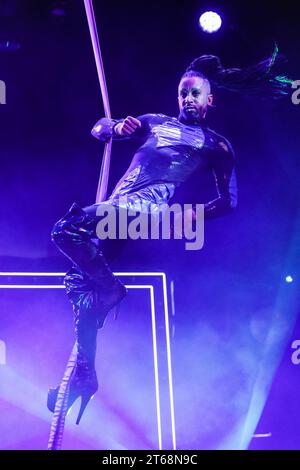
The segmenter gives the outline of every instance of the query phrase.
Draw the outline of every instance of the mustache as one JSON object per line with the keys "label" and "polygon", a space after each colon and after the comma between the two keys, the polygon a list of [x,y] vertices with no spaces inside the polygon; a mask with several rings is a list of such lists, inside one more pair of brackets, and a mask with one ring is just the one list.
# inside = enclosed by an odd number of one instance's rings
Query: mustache
{"label": "mustache", "polygon": [[191,105],[186,105],[188,106],[184,106],[183,110],[185,111],[192,110],[199,112],[199,111],[196,107]]}

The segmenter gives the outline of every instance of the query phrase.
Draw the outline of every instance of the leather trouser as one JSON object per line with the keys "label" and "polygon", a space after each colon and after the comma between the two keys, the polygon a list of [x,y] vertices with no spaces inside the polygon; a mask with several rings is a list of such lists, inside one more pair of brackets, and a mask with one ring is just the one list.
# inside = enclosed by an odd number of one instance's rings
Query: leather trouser
{"label": "leather trouser", "polygon": [[[69,299],[76,310],[89,311],[92,316],[97,317],[98,328],[102,327],[110,306],[112,307],[117,301],[119,297],[125,296],[125,288],[122,290],[120,281],[114,276],[106,260],[101,248],[102,241],[98,242],[96,232],[96,226],[100,219],[96,214],[97,207],[99,206],[95,204],[84,209],[80,208],[75,202],[66,215],[55,224],[52,231],[52,239],[59,249],[65,255],[72,261],[73,267],[69,270],[64,279],[67,293]],[[116,246],[119,240],[111,240],[111,243],[116,242]]]}
{"label": "leather trouser", "polygon": [[[96,232],[98,223],[102,217],[97,215],[101,205],[103,209],[113,206],[117,212],[130,210],[145,211],[151,217],[159,212],[161,205],[166,203],[170,195],[171,188],[164,184],[159,184],[145,188],[141,191],[125,195],[121,191],[111,200],[89,206],[82,209],[77,203],[73,204],[65,216],[54,225],[52,232],[52,239],[62,253],[72,261],[73,266],[66,275],[64,281],[68,297],[73,306],[75,325],[78,347],[78,351],[83,350],[82,357],[86,356],[88,362],[93,362],[95,357],[97,329],[102,328],[108,313],[111,308],[119,303],[126,294],[126,289],[113,274],[101,250],[105,242],[99,240]],[[119,248],[125,240],[109,240],[110,244]]]}

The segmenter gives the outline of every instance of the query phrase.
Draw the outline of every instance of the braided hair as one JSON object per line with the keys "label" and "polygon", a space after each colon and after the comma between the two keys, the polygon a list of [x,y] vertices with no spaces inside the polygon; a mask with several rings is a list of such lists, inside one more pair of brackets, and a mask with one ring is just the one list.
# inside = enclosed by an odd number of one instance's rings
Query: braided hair
{"label": "braided hair", "polygon": [[278,53],[278,46],[275,44],[274,52],[270,57],[254,65],[243,68],[223,68],[219,57],[212,55],[203,55],[195,59],[187,68],[181,79],[192,76],[198,76],[208,80],[213,87],[220,88],[248,95],[257,95],[277,99],[290,93],[293,80],[279,73],[278,69],[286,61],[281,54]]}

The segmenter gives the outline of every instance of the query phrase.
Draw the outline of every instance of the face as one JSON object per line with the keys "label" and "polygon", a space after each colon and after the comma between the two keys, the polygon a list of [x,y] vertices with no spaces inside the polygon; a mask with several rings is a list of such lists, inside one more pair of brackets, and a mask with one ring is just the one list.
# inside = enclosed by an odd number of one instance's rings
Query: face
{"label": "face", "polygon": [[178,98],[180,115],[184,117],[187,122],[199,122],[205,117],[208,106],[211,106],[213,101],[213,96],[211,93],[210,85],[208,80],[201,77],[193,76],[189,77],[185,77],[180,81],[178,91]]}

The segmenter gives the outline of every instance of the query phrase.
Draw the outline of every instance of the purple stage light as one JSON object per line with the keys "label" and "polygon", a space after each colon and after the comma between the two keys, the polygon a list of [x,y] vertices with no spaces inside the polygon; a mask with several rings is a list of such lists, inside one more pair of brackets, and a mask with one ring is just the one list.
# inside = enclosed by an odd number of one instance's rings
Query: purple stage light
{"label": "purple stage light", "polygon": [[[164,272],[145,272],[114,272],[115,275],[129,278],[130,285],[125,284],[127,288],[136,291],[147,291],[150,295],[150,320],[152,336],[152,357],[154,385],[149,389],[150,397],[154,395],[151,401],[154,413],[144,416],[145,426],[149,427],[145,433],[157,449],[162,449],[166,446],[176,451],[176,436],[174,406],[173,379],[172,369],[168,299],[167,277]],[[4,283],[0,283],[0,289],[31,290],[65,289],[62,280],[66,272],[15,272],[0,272],[0,282],[3,278]],[[106,445],[113,445],[117,448],[124,445],[120,439],[127,439],[125,430],[127,425],[134,429],[134,423],[125,424],[130,414],[124,412],[124,417],[120,420],[122,405],[119,404],[119,416],[111,429],[119,436],[120,442],[111,442]],[[7,378],[5,388],[1,387],[0,400],[4,396],[8,402],[25,410],[27,405],[22,401],[23,393],[20,399],[14,392],[13,397],[16,401],[9,398],[9,390],[13,387]],[[0,363],[6,366],[5,370],[11,372],[6,361],[6,342],[0,338]],[[140,411],[145,409],[145,395],[141,394],[141,402],[137,401],[138,393],[132,399],[133,413],[138,414],[135,407],[141,407]],[[134,432],[128,437],[135,440],[133,445],[146,445],[140,443],[138,434]],[[67,434],[66,446],[73,446],[73,441]],[[17,440],[16,433],[14,429],[8,439]],[[7,420],[1,422],[1,426],[5,424],[9,427],[11,421]],[[91,435],[87,432],[89,439],[94,441],[95,432]],[[15,372],[12,370],[12,380],[16,381]],[[48,413],[45,409],[45,420],[49,421]],[[19,389],[23,390],[27,386],[25,382]],[[44,398],[38,388],[35,392]],[[0,438],[0,448],[5,445]],[[153,380],[150,367],[150,379],[152,384]],[[143,341],[142,336],[137,335],[138,340]],[[35,409],[29,411],[33,417]],[[99,416],[99,421],[103,421],[103,415]],[[92,444],[97,448],[99,441]],[[106,410],[106,414],[109,413],[109,405]],[[141,325],[145,323],[141,317]],[[127,387],[131,388],[130,380]],[[32,398],[31,403],[37,403]],[[87,429],[91,429],[90,422]],[[139,377],[140,371],[135,375]],[[143,379],[141,385],[145,386]],[[120,424],[121,420],[125,425]],[[40,407],[44,411],[40,402]],[[149,420],[149,426],[146,424]],[[124,377],[128,376],[127,372]],[[35,415],[40,418],[39,414]],[[7,391],[7,395],[3,395]]]}
{"label": "purple stage light", "polygon": [[285,279],[287,283],[292,283],[293,281],[293,277],[289,275],[287,275]]}
{"label": "purple stage light", "polygon": [[199,24],[201,28],[204,32],[211,33],[218,31],[220,29],[222,22],[221,18],[218,13],[211,11],[207,11],[200,16],[199,20]]}

